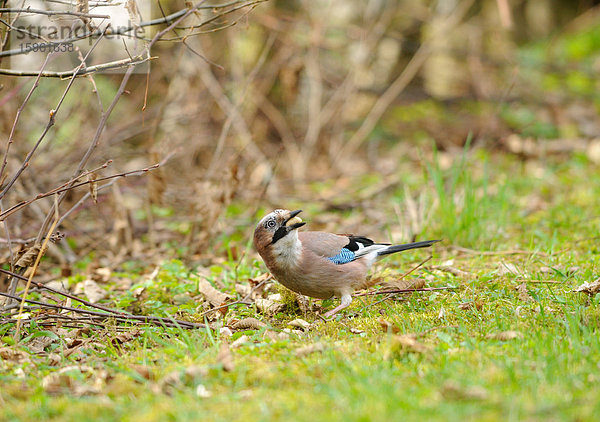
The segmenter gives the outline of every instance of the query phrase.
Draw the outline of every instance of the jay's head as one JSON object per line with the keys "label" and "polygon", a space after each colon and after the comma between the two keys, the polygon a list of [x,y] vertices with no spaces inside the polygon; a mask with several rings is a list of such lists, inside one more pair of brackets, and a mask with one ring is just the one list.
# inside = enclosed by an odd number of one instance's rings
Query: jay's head
{"label": "jay's head", "polygon": [[293,233],[300,227],[306,224],[297,215],[303,211],[299,210],[292,211],[280,209],[276,209],[261,219],[256,228],[254,234],[254,242],[255,246],[259,252],[264,251],[270,247],[285,239]]}

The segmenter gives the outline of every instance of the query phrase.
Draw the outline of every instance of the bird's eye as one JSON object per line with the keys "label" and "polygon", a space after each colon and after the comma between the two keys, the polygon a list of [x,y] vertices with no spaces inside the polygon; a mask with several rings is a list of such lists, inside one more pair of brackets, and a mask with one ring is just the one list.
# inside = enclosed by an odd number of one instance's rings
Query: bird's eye
{"label": "bird's eye", "polygon": [[275,221],[273,220],[268,220],[266,223],[266,227],[271,229],[275,227],[276,225]]}

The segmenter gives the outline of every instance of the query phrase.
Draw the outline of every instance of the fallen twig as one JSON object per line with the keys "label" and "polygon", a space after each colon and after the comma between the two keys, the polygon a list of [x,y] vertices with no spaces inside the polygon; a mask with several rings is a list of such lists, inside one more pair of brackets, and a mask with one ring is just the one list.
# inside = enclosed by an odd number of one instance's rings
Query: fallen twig
{"label": "fallen twig", "polygon": [[[89,307],[99,309],[108,312],[116,314],[127,315],[128,313],[119,310],[115,310],[101,305],[92,303],[86,300],[69,293],[52,288],[42,283],[37,282],[32,280],[30,283],[41,289],[44,289],[56,294],[58,294],[81,303]],[[28,281],[28,278],[14,272],[0,268],[0,272],[10,275],[24,281]]]}
{"label": "fallen twig", "polygon": [[451,266],[444,265],[440,266],[436,265],[432,265],[427,268],[431,270],[436,270],[444,272],[447,272],[453,275],[458,277],[461,276],[467,276],[472,274],[468,272]]}
{"label": "fallen twig", "polygon": [[172,318],[168,318],[153,316],[131,315],[127,315],[101,312],[88,310],[55,304],[29,299],[24,299],[20,296],[14,295],[8,293],[0,292],[0,296],[7,297],[19,301],[23,299],[25,302],[35,304],[43,307],[67,311],[100,317],[108,319],[112,318],[123,322],[140,323],[144,323],[159,326],[177,327],[189,329],[204,328],[212,328],[205,324],[179,320]]}
{"label": "fallen twig", "polygon": [[387,289],[367,291],[354,294],[355,297],[364,296],[376,295],[387,294],[399,294],[417,292],[422,292],[442,290],[449,290],[456,289],[456,287],[448,286],[442,287],[421,288],[409,289],[395,289],[387,290]]}
{"label": "fallen twig", "polygon": [[21,318],[27,295],[33,279],[37,270],[39,264],[47,248],[48,243],[53,232],[59,220],[58,207],[56,203],[57,198],[55,196],[55,211],[54,220],[48,232],[36,257],[34,264],[31,268],[30,274],[27,281],[22,297],[20,305],[18,312],[17,323],[14,336],[15,342],[19,341],[20,328],[22,323]]}
{"label": "fallen twig", "polygon": [[[105,180],[128,177],[128,176],[141,175],[155,169],[159,168],[164,160],[160,163],[157,163],[151,166],[142,169],[124,172],[81,182],[75,183],[77,180],[86,175],[85,173],[75,177],[71,180],[60,186],[47,192],[36,195],[35,197],[25,201],[20,202],[0,213],[0,221],[2,221],[15,212],[23,208],[40,199],[56,194],[62,193],[72,189],[93,183],[97,183]],[[99,168],[104,168],[109,164],[107,163]]]}

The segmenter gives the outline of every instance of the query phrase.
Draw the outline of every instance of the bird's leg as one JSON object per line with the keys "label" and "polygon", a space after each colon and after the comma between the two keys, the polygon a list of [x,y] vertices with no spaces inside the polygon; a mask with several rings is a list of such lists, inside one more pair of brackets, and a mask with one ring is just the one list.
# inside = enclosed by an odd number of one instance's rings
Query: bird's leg
{"label": "bird's leg", "polygon": [[352,298],[350,294],[345,294],[341,296],[341,301],[340,305],[331,310],[324,314],[324,317],[329,318],[333,316],[341,310],[347,307],[351,304],[352,300]]}

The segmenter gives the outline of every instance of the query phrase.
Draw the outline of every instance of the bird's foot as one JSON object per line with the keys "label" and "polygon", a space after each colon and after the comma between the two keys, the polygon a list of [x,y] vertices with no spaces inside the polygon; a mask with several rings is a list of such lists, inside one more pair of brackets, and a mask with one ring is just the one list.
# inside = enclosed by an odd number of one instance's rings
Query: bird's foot
{"label": "bird's foot", "polygon": [[349,295],[344,295],[342,296],[340,305],[329,311],[324,314],[324,318],[327,320],[331,320],[333,316],[343,309],[344,309],[349,306],[352,301],[352,297],[348,294]]}

